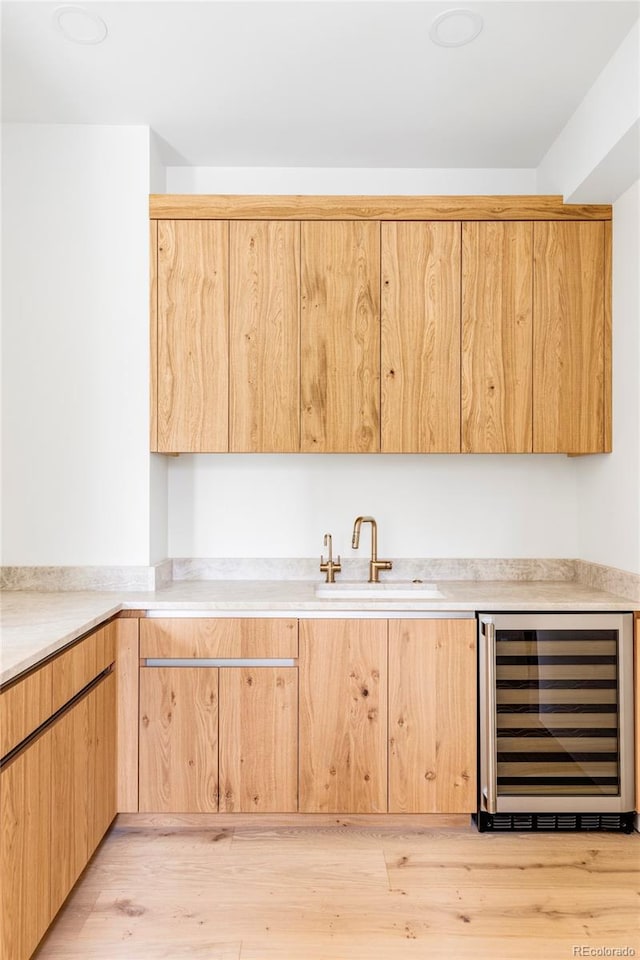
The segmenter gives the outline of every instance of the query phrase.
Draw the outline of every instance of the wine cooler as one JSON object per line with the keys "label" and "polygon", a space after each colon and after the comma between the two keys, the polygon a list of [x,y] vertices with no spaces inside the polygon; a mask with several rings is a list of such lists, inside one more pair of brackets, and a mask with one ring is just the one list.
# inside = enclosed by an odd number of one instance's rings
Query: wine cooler
{"label": "wine cooler", "polygon": [[480,830],[553,830],[594,829],[631,830],[633,821],[634,795],[633,730],[633,629],[631,613],[562,614],[486,614],[479,614],[479,681],[480,797],[476,821]]}

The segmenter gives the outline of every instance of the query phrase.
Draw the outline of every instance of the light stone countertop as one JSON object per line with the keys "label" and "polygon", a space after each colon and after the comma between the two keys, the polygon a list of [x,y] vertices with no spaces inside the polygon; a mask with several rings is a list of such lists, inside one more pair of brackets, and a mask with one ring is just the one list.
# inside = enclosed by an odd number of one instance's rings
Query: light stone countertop
{"label": "light stone countertop", "polygon": [[436,581],[443,598],[426,600],[318,599],[313,592],[317,583],[310,581],[209,580],[205,581],[177,581],[155,592],[98,591],[68,592],[6,591],[2,595],[0,661],[0,685],[12,680],[122,610],[203,611],[254,614],[321,617],[323,613],[355,617],[360,613],[379,613],[383,618],[407,612],[440,613],[518,611],[631,611],[638,606],[634,601],[575,582],[559,581]]}

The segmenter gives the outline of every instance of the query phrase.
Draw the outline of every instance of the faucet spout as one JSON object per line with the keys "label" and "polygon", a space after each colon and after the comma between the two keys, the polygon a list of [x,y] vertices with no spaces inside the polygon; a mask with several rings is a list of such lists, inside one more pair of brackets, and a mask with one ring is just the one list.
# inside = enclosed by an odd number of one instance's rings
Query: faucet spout
{"label": "faucet spout", "polygon": [[377,553],[377,524],[374,518],[370,516],[360,516],[355,519],[352,538],[352,547],[358,550],[362,523],[371,523],[371,559],[369,565],[369,582],[378,582],[380,570],[388,570],[392,569],[392,562],[385,560],[378,560]]}

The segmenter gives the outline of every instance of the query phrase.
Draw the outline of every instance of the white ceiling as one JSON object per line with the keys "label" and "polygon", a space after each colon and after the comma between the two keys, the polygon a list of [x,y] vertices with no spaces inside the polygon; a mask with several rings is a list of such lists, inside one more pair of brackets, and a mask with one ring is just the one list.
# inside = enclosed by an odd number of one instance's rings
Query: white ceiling
{"label": "white ceiling", "polygon": [[[8,122],[149,124],[163,140],[165,163],[228,166],[411,167],[536,167],[640,13],[639,2],[437,2],[390,0],[258,0],[205,0],[201,2],[88,2],[83,5],[99,13],[109,27],[106,42],[95,46],[70,43],[53,27],[53,13],[60,3],[2,2],[3,119]],[[481,34],[471,45],[446,49],[429,40],[429,25],[440,12],[463,6],[479,12],[485,21]]]}

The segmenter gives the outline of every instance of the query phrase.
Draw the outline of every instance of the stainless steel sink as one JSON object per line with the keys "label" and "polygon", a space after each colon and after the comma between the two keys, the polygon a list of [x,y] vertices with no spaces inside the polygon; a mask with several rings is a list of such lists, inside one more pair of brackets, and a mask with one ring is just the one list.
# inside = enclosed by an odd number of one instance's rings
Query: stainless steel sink
{"label": "stainless steel sink", "polygon": [[316,585],[315,590],[316,597],[326,599],[417,600],[440,599],[443,595],[435,584],[411,581],[387,581],[374,583],[341,581],[334,583],[324,583]]}

